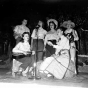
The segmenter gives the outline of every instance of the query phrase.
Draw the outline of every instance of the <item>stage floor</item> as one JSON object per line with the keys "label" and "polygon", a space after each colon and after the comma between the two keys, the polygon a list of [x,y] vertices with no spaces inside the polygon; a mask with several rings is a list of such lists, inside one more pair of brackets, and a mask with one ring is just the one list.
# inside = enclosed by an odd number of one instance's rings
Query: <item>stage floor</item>
{"label": "stage floor", "polygon": [[14,88],[18,87],[17,88],[19,87],[22,88],[26,88],[24,87],[29,88],[31,86],[33,88],[38,88],[36,87],[41,88],[39,87],[44,88],[42,87],[47,88],[54,88],[52,87],[57,88],[59,87],[60,88],[76,88],[74,87],[79,88],[84,88],[84,87],[88,88],[88,73],[81,73],[83,72],[80,73],[76,76],[72,78],[59,80],[49,79],[45,79],[35,80],[31,80],[21,76],[19,77],[14,78],[10,75],[12,74],[6,74],[8,71],[8,69],[0,69],[0,87],[7,88],[7,87],[11,88],[9,87]]}

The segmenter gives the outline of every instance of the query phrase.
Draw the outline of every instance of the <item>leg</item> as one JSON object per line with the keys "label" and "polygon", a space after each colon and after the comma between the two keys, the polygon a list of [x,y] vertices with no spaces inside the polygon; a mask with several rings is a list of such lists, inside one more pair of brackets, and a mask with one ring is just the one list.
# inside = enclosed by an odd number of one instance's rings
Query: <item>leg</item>
{"label": "leg", "polygon": [[25,76],[27,76],[27,73],[29,69],[29,65],[26,69],[27,70],[22,71],[22,75]]}
{"label": "leg", "polygon": [[13,59],[12,70],[12,76],[15,77],[15,73],[18,72],[19,72],[19,70],[21,63],[20,62],[15,60],[16,59]]}
{"label": "leg", "polygon": [[54,59],[53,57],[49,57],[45,59],[41,64],[39,68],[40,71],[45,71],[45,70],[50,64]]}
{"label": "leg", "polygon": [[72,47],[70,50],[71,60],[73,61],[75,68],[75,74],[77,74],[76,65],[76,49]]}
{"label": "leg", "polygon": [[38,52],[38,55],[37,58],[38,56],[37,61],[39,61],[43,60],[43,50],[42,52]]}

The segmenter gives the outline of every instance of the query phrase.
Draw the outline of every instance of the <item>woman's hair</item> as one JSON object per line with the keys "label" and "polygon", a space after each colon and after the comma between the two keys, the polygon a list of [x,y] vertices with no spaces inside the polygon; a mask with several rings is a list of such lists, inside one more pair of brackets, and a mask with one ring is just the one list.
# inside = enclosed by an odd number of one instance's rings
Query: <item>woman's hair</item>
{"label": "woman's hair", "polygon": [[51,22],[53,25],[54,23],[54,28],[56,31],[56,24],[52,21],[50,21],[49,24],[48,29],[51,30],[50,27]]}
{"label": "woman's hair", "polygon": [[22,38],[23,38],[25,34],[31,35],[30,34],[29,32],[25,32],[22,34]]}
{"label": "woman's hair", "polygon": [[64,33],[64,29],[61,27],[60,27],[56,30],[58,31],[59,30],[63,31],[63,35],[66,35]]}

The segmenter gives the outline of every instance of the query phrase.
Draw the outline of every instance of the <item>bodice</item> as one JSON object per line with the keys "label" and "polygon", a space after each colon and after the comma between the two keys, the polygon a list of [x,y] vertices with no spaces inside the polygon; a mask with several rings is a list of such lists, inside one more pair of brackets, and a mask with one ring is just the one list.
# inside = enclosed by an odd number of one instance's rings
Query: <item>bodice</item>
{"label": "bodice", "polygon": [[70,42],[74,42],[74,37],[72,32],[68,33],[64,35],[69,39]]}

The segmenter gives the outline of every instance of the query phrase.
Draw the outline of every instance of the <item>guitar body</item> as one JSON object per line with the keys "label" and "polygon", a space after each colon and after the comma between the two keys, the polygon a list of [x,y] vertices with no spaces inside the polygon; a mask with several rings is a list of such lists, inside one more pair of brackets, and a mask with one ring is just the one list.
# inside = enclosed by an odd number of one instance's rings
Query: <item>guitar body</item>
{"label": "guitar body", "polygon": [[16,59],[21,59],[25,57],[30,57],[31,56],[31,52],[29,53],[26,55],[25,55],[22,53],[13,53],[12,57]]}

